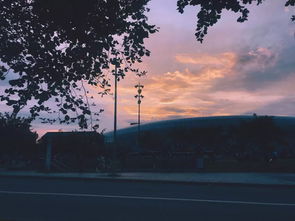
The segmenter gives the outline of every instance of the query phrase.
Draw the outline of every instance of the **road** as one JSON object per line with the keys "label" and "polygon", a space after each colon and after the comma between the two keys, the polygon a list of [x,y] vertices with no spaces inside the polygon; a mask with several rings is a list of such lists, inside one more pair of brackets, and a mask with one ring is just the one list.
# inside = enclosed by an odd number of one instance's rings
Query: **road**
{"label": "road", "polygon": [[180,220],[184,221],[189,220],[224,221],[235,220],[260,221],[265,220],[270,221],[274,220],[295,221],[295,190],[291,188],[277,187],[259,187],[204,185],[182,184],[138,182],[128,182],[89,180],[81,180],[26,178],[16,178],[0,177],[0,221],[74,221],[79,220],[83,221],[94,220],[111,221],[115,220],[130,221],[155,221],[159,220],[168,221]]}

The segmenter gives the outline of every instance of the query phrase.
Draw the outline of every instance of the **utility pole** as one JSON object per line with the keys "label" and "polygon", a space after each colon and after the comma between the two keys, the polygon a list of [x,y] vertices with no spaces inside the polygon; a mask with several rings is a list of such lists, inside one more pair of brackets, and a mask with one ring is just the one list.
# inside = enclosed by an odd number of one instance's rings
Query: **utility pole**
{"label": "utility pole", "polygon": [[114,142],[116,145],[117,139],[117,88],[118,76],[117,69],[117,65],[116,63],[114,76],[115,80],[114,97],[114,127],[113,136]]}
{"label": "utility pole", "polygon": [[138,94],[136,95],[135,96],[136,100],[137,98],[138,110],[138,122],[137,120],[138,128],[138,147],[140,147],[140,122],[141,124],[140,119],[140,114],[141,100],[145,97],[142,95],[142,91],[144,87],[144,86],[140,84],[140,81],[136,86],[135,84],[135,88],[137,88],[137,90]]}
{"label": "utility pole", "polygon": [[118,76],[118,65],[116,62],[115,67],[115,69],[113,74],[114,76],[114,111],[114,123],[113,140],[113,144],[112,157],[113,161],[112,168],[111,176],[113,176],[117,173],[115,173],[116,167],[115,163],[116,164],[117,140],[117,92]]}

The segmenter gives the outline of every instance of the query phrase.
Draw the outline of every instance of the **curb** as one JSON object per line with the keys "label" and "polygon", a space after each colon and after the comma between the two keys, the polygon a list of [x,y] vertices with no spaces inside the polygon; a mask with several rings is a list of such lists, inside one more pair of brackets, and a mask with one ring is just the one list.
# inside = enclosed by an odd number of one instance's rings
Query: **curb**
{"label": "curb", "polygon": [[232,182],[228,182],[208,181],[195,181],[187,180],[189,181],[181,180],[172,180],[162,179],[164,180],[156,179],[149,179],[131,178],[118,176],[114,176],[114,177],[106,175],[104,178],[104,176],[98,177],[87,177],[71,176],[67,177],[63,176],[58,176],[55,174],[30,174],[32,175],[26,174],[1,174],[0,172],[0,177],[26,178],[33,178],[40,179],[44,178],[48,179],[79,180],[91,180],[110,181],[121,182],[152,183],[157,183],[168,184],[166,183],[175,184],[198,185],[224,186],[228,186],[261,187],[277,188],[281,187],[288,188],[295,188],[295,184],[278,184],[256,183],[252,183]]}

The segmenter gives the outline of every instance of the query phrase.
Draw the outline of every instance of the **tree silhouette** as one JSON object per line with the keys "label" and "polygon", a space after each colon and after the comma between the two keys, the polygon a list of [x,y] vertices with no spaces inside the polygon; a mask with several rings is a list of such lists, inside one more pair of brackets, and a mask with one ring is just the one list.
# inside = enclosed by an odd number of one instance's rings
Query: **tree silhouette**
{"label": "tree silhouette", "polygon": [[17,155],[28,156],[32,155],[37,154],[36,140],[38,137],[37,133],[31,131],[30,127],[31,119],[19,117],[15,118],[11,117],[8,113],[2,114],[0,112],[0,155],[6,155],[4,154],[13,155]]}
{"label": "tree silhouette", "polygon": [[[251,4],[255,4],[260,5],[266,0],[178,0],[177,4],[179,13],[184,13],[184,8],[187,6],[199,6],[200,10],[197,15],[198,18],[196,31],[195,35],[198,41],[203,42],[204,38],[208,31],[209,27],[217,23],[220,18],[221,20],[222,11],[225,10],[232,11],[241,15],[237,18],[237,22],[243,22],[247,20],[250,10],[246,7]],[[295,0],[287,0],[284,6],[295,6]],[[295,22],[295,15],[290,19]]]}
{"label": "tree silhouette", "polygon": [[274,151],[276,147],[282,143],[284,138],[282,129],[276,125],[272,117],[268,116],[260,116],[254,115],[251,120],[242,122],[238,127],[233,128],[232,134],[234,135],[236,142],[236,152],[245,153],[251,153],[252,157],[258,154],[263,155],[270,153]]}
{"label": "tree silhouette", "polygon": [[[36,101],[30,108],[31,117],[36,118],[41,111],[51,112],[50,108],[45,102],[54,100],[58,106],[58,110],[64,118],[60,122],[72,122],[78,120],[80,127],[87,128],[86,116],[91,114],[87,96],[88,92],[83,83],[102,88],[102,94],[107,93],[109,84],[108,79],[105,75],[105,70],[109,70],[114,65],[120,66],[118,72],[122,78],[127,71],[139,71],[131,65],[142,61],[142,56],[150,56],[150,51],[145,48],[144,39],[157,30],[155,26],[148,24],[147,17],[143,14],[149,10],[146,6],[149,0],[112,0],[108,1],[96,0],[90,0],[86,3],[82,0],[18,0],[14,1],[2,0],[0,4],[0,80],[8,79],[9,87],[0,97],[8,105],[13,107],[13,115],[16,116],[31,100]],[[82,93],[77,95],[77,91]]]}

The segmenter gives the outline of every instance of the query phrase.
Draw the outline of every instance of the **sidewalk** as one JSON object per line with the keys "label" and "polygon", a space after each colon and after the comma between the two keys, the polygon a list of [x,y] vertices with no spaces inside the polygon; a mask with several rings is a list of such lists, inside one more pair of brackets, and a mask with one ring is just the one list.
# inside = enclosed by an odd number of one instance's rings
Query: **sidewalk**
{"label": "sidewalk", "polygon": [[261,185],[280,186],[284,186],[295,187],[295,173],[197,173],[199,172],[191,173],[162,173],[140,172],[119,173],[118,176],[111,176],[107,173],[45,173],[30,171],[32,172],[24,171],[0,171],[0,176],[19,177],[30,177],[53,178],[85,179],[98,179],[103,180],[126,181],[136,181],[159,182],[185,183],[206,184],[224,184],[247,185]]}

